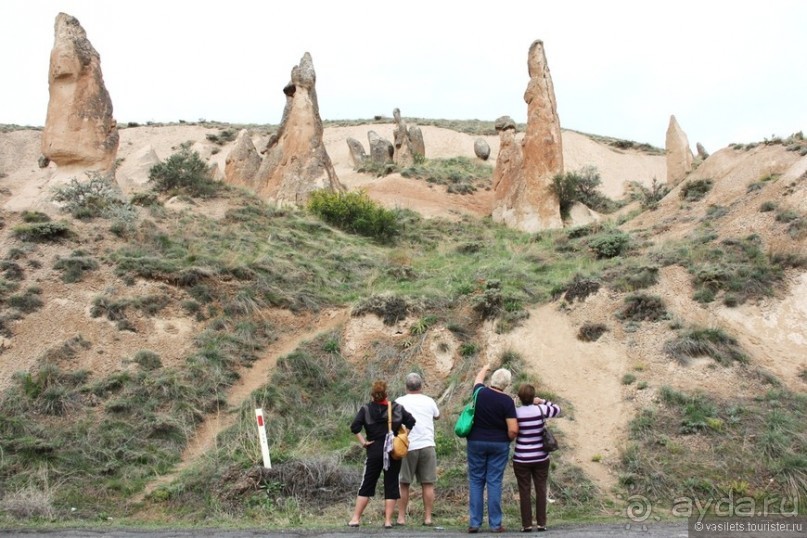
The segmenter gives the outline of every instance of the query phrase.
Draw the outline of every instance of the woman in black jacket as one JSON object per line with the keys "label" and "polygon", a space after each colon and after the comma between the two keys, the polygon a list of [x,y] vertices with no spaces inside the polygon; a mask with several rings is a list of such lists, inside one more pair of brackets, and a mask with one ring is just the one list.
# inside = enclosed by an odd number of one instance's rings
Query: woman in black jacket
{"label": "woman in black jacket", "polygon": [[351,424],[350,428],[366,452],[366,459],[363,479],[357,496],[354,514],[348,525],[352,527],[359,527],[364,510],[369,502],[369,498],[374,496],[377,483],[382,471],[384,472],[385,528],[392,528],[392,516],[397,501],[400,497],[399,484],[399,476],[401,461],[391,458],[384,450],[384,443],[388,428],[388,406],[392,404],[392,431],[397,433],[402,424],[410,430],[415,426],[415,418],[399,404],[387,400],[387,383],[379,380],[373,383],[371,394],[372,401],[362,406]]}

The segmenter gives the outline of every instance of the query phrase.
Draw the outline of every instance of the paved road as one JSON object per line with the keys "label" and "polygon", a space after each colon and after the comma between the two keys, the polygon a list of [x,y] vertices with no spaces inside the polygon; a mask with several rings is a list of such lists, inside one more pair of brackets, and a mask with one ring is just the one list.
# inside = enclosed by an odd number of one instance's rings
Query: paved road
{"label": "paved road", "polygon": [[[129,529],[108,529],[8,530],[0,529],[0,536],[22,538],[184,538],[205,537],[246,538],[261,537],[270,538],[359,538],[378,534],[390,538],[411,538],[416,537],[439,538],[469,538],[468,534],[455,529],[424,529],[415,527],[389,530],[372,527],[364,527],[358,531],[351,529],[286,530],[282,531],[258,529],[239,530],[203,529],[181,530]],[[641,538],[687,538],[687,519],[676,522],[666,523],[655,523],[647,525],[633,524],[629,527],[624,524],[573,525],[552,527],[545,533],[531,533],[532,538],[541,538],[553,536],[568,538],[626,537]],[[515,529],[506,534],[526,536]],[[483,529],[478,536],[491,534]]]}

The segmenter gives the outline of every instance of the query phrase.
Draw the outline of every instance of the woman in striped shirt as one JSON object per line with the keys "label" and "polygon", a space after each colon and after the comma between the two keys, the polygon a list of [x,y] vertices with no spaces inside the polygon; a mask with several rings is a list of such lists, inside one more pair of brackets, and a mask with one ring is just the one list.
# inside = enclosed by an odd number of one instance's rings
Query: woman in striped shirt
{"label": "woman in striped shirt", "polygon": [[518,425],[518,432],[513,459],[513,467],[519,490],[522,532],[532,532],[531,490],[534,483],[536,494],[536,507],[537,531],[546,531],[547,480],[550,462],[549,454],[544,448],[543,441],[546,418],[558,417],[561,411],[559,406],[535,396],[535,389],[532,385],[524,384],[519,388],[518,395],[522,405],[516,409]]}

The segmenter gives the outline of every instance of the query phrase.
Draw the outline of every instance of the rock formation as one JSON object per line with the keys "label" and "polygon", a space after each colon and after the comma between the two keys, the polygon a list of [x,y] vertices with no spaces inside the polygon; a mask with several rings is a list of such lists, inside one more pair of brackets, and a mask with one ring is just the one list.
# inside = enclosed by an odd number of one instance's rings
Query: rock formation
{"label": "rock formation", "polygon": [[393,144],[373,131],[372,130],[368,132],[368,139],[370,150],[370,157],[375,164],[379,164],[381,165],[393,162],[394,152],[394,148]]}
{"label": "rock formation", "polygon": [[694,158],[693,154],[690,148],[687,136],[678,123],[674,115],[671,115],[669,124],[666,135],[667,186],[673,187],[682,181],[688,173],[692,171]]}
{"label": "rock formation", "polygon": [[[513,163],[497,163],[497,172],[494,176],[494,202],[492,216],[495,221],[526,232],[533,232],[545,229],[561,228],[563,224],[560,214],[559,201],[552,189],[553,176],[563,172],[563,162],[561,133],[554,91],[542,41],[536,40],[530,47],[528,55],[528,70],[530,78],[524,97],[528,107],[527,127],[521,149],[523,158],[519,174],[504,168],[500,172],[498,167],[509,167]],[[515,129],[503,124],[500,130],[498,119],[497,125],[503,145],[511,142],[504,137],[514,136]],[[499,160],[504,149],[500,148]]]}
{"label": "rock formation", "polygon": [[350,153],[351,158],[354,164],[354,167],[358,167],[366,161],[367,155],[363,146],[361,142],[349,136],[346,140]]}
{"label": "rock formation", "polygon": [[226,158],[224,175],[226,183],[247,187],[251,189],[256,189],[254,179],[261,165],[261,159],[257,151],[247,130],[243,129],[239,133],[232,149]]}
{"label": "rock formation", "polygon": [[482,138],[477,138],[474,143],[474,152],[477,157],[483,160],[487,160],[490,155],[490,147],[486,140]]}
{"label": "rock formation", "polygon": [[493,176],[493,188],[495,194],[508,192],[516,190],[523,184],[523,157],[521,145],[515,141],[516,129],[516,123],[508,116],[502,116],[495,121],[495,126],[500,138],[500,147]]}
{"label": "rock formation", "polygon": [[119,143],[119,136],[110,97],[104,84],[100,64],[100,56],[86,37],[86,33],[76,18],[60,12],[56,18],[54,44],[50,57],[49,80],[49,100],[46,120],[41,139],[41,151],[44,157],[60,167],[75,167],[107,173],[113,171]]}
{"label": "rock formation", "polygon": [[411,125],[408,129],[408,134],[413,153],[416,159],[418,155],[425,158],[425,143],[421,129],[416,125]]}
{"label": "rock formation", "polygon": [[696,144],[696,148],[698,155],[698,156],[701,160],[705,160],[709,157],[709,153],[708,153],[703,145],[699,142]]}
{"label": "rock formation", "polygon": [[393,115],[395,126],[393,133],[394,141],[394,154],[393,159],[396,164],[402,167],[412,166],[414,163],[414,150],[411,143],[406,123],[402,120],[399,108],[393,109]]}
{"label": "rock formation", "polygon": [[302,205],[306,203],[311,192],[320,189],[343,191],[323,142],[323,128],[318,108],[318,102],[315,88],[316,76],[311,56],[306,51],[298,65],[292,69],[291,80],[283,90],[286,97],[286,104],[277,134],[270,139],[266,149],[266,154],[256,177],[256,184],[259,195],[274,200],[280,205],[293,204]]}

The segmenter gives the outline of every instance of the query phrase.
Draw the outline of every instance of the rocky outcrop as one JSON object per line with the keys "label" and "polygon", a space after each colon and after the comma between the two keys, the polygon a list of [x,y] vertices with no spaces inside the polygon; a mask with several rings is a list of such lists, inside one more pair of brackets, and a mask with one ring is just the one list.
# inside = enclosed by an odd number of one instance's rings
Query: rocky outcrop
{"label": "rocky outcrop", "polygon": [[261,164],[261,159],[256,148],[253,143],[248,131],[243,128],[239,133],[232,149],[225,159],[224,181],[230,184],[247,187],[254,190],[256,187],[254,180]]}
{"label": "rocky outcrop", "polygon": [[[498,194],[517,191],[523,183],[523,157],[521,145],[515,141],[516,124],[510,117],[504,116],[496,119],[495,126],[500,138],[500,147],[493,176],[494,204],[499,201]],[[494,221],[498,218],[504,219],[503,211],[497,215],[497,205],[494,209]]]}
{"label": "rocky outcrop", "polygon": [[421,129],[416,125],[411,125],[408,129],[408,134],[413,153],[416,159],[418,156],[425,157],[425,143]]}
{"label": "rocky outcrop", "polygon": [[394,154],[394,147],[392,143],[371,130],[367,133],[370,150],[370,157],[373,163],[381,165],[391,163],[393,162]]}
{"label": "rocky outcrop", "polygon": [[393,116],[395,125],[393,133],[394,143],[394,153],[393,160],[398,166],[405,167],[414,165],[414,150],[411,143],[407,126],[401,117],[399,108],[393,109]]}
{"label": "rocky outcrop", "polygon": [[477,138],[474,143],[474,152],[477,157],[483,160],[487,160],[490,155],[490,147],[486,140],[482,138]]}
{"label": "rocky outcrop", "polygon": [[[560,213],[559,201],[552,189],[552,178],[563,171],[563,159],[561,133],[554,91],[542,41],[536,40],[530,47],[528,55],[528,70],[530,78],[524,97],[528,107],[527,126],[521,149],[523,159],[518,174],[510,170],[514,162],[500,164],[498,160],[502,158],[502,147],[497,160],[497,171],[494,175],[494,202],[492,214],[493,220],[526,232],[534,232],[545,229],[561,228],[563,224]],[[509,138],[515,134],[515,123],[510,119],[501,118],[496,122],[502,144],[515,144]],[[499,166],[507,167],[499,172]]]}
{"label": "rocky outcrop", "polygon": [[706,160],[709,156],[709,154],[703,145],[699,142],[696,144],[696,148],[698,155],[698,157],[702,160]]}
{"label": "rocky outcrop", "polygon": [[323,142],[323,130],[315,87],[316,77],[311,56],[306,51],[298,65],[292,69],[291,80],[283,90],[286,97],[286,104],[277,134],[271,138],[267,146],[264,159],[256,177],[257,192],[260,196],[275,201],[280,205],[294,204],[305,205],[311,192],[320,189],[343,191],[343,187],[339,181]]}
{"label": "rocky outcrop", "polygon": [[350,153],[351,158],[355,167],[358,167],[366,161],[367,155],[363,146],[361,142],[349,136],[346,140]]}
{"label": "rocky outcrop", "polygon": [[54,45],[50,56],[49,81],[49,100],[46,120],[41,139],[41,154],[60,167],[74,167],[108,173],[113,171],[119,143],[119,135],[116,122],[113,118],[112,102],[104,83],[100,63],[100,56],[87,38],[86,33],[77,19],[64,13],[60,13],[56,16]]}
{"label": "rocky outcrop", "polygon": [[667,186],[672,187],[679,183],[692,171],[694,158],[693,154],[690,148],[687,136],[678,123],[674,115],[671,115],[669,124],[666,135]]}

